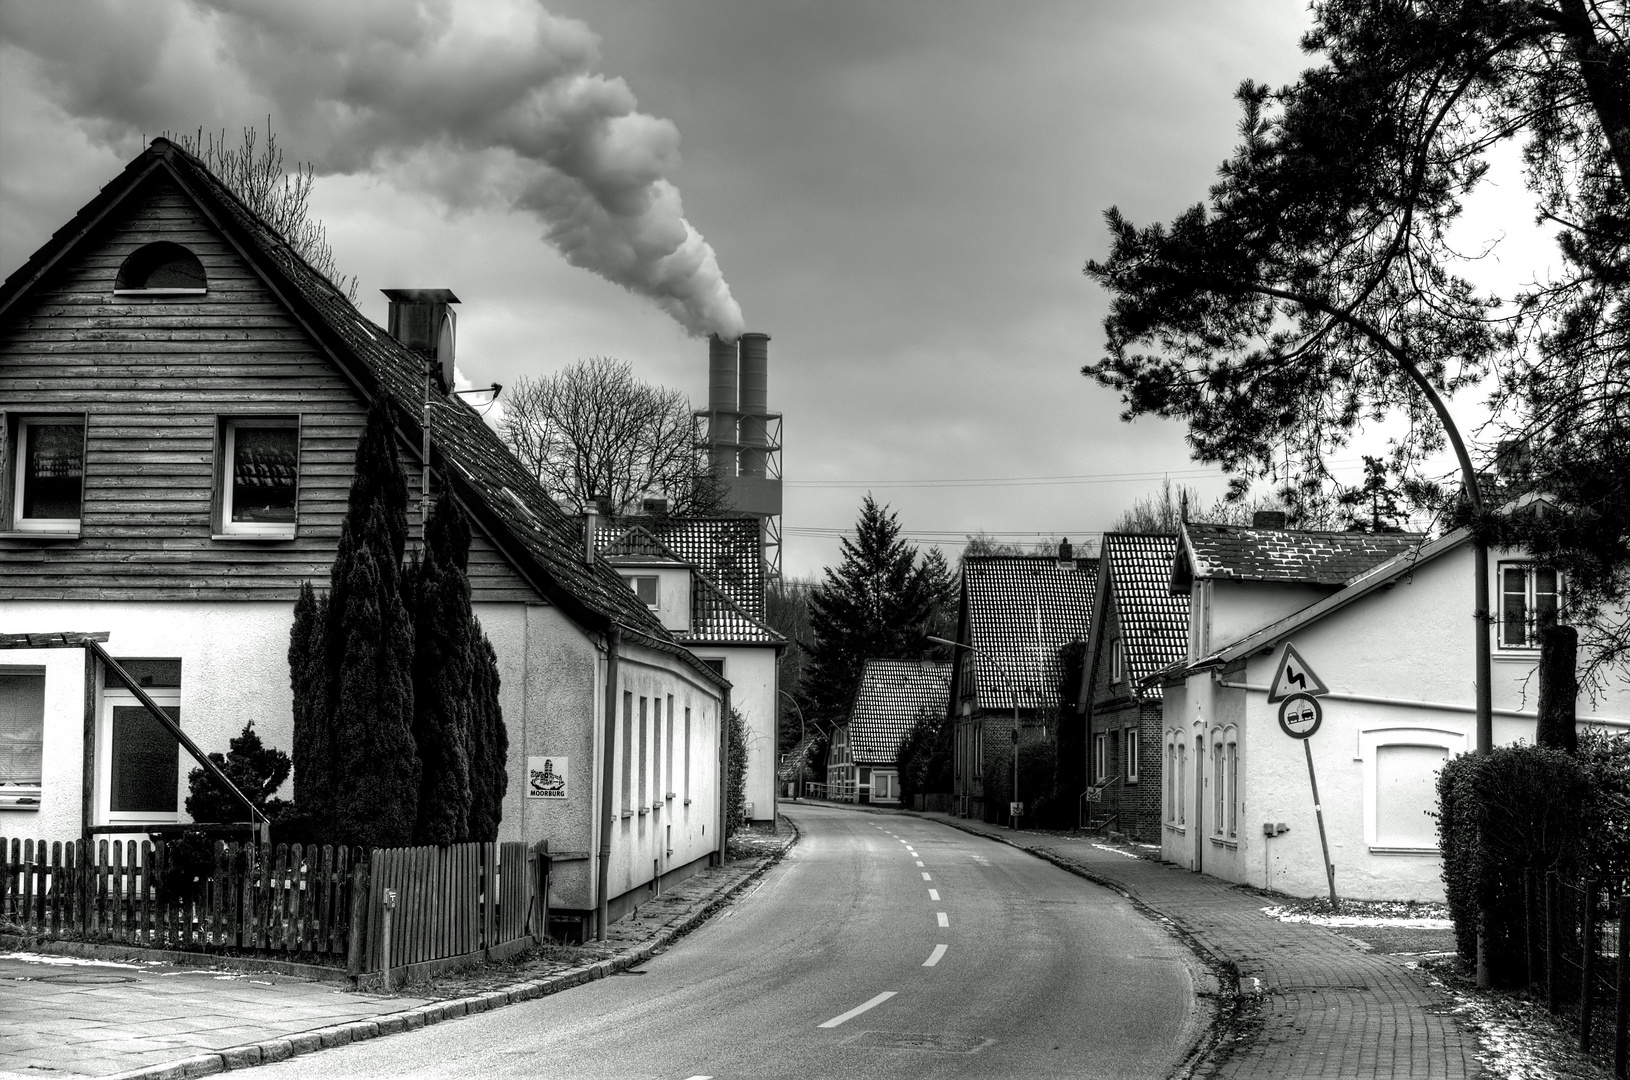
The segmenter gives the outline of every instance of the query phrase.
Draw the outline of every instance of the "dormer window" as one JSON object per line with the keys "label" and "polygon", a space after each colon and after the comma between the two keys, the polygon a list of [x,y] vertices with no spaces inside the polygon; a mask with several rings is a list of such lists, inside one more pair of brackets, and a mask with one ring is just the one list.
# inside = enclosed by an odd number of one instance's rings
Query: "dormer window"
{"label": "dormer window", "polygon": [[163,241],[149,244],[138,249],[127,258],[119,270],[114,289],[115,296],[173,296],[204,295],[207,290],[207,279],[202,263],[192,252],[178,244]]}
{"label": "dormer window", "polygon": [[647,606],[654,609],[659,606],[659,578],[655,575],[636,575],[628,578],[630,584],[640,601]]}
{"label": "dormer window", "polygon": [[83,416],[22,416],[15,419],[8,434],[10,503],[8,508],[9,528],[15,532],[45,535],[75,536],[79,534],[84,481],[85,421]]}
{"label": "dormer window", "polygon": [[293,539],[296,530],[299,459],[299,426],[295,417],[226,418],[222,423],[219,480],[219,536],[266,539]]}

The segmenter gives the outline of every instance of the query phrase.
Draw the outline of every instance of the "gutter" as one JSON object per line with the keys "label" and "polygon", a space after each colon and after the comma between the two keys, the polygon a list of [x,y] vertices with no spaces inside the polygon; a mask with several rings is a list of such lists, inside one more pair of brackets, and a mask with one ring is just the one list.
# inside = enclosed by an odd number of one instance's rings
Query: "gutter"
{"label": "gutter", "polygon": [[620,629],[614,625],[607,631],[607,664],[604,700],[603,747],[599,854],[597,870],[597,888],[596,941],[605,942],[609,917],[609,862],[613,821],[612,801],[615,779],[614,758],[619,661]]}
{"label": "gutter", "polygon": [[[1441,702],[1331,691],[1319,696],[1327,699],[1390,706],[1399,706],[1434,711],[1476,714],[1476,704]],[[1630,720],[1622,717],[1580,716],[1579,722],[1630,728]],[[1265,685],[1234,682],[1218,679],[1217,686],[1267,694],[1271,688]],[[1519,719],[1536,720],[1538,711],[1529,711],[1494,708],[1493,715]]]}

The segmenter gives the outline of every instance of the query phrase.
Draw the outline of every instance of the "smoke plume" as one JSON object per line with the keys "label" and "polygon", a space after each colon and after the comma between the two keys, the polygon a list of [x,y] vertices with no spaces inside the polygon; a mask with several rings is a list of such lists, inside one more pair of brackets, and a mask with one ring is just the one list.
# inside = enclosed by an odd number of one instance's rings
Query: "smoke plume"
{"label": "smoke plume", "polygon": [[598,39],[581,21],[556,17],[529,0],[281,0],[267,4],[233,0],[78,0],[68,5],[19,3],[0,6],[0,61],[21,66],[90,141],[123,148],[144,131],[239,128],[271,115],[281,143],[321,174],[369,173],[435,194],[450,207],[505,206],[534,214],[549,241],[568,261],[654,301],[693,334],[739,335],[743,321],[711,246],[686,219],[673,175],[679,164],[679,133],[672,122],[643,113],[625,80],[597,73]]}

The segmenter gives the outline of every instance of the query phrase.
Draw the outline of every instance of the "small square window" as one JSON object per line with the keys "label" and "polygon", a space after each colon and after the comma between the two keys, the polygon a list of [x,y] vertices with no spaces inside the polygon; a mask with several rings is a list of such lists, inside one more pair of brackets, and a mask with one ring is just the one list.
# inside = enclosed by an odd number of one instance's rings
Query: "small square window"
{"label": "small square window", "polygon": [[658,577],[654,575],[633,576],[628,579],[639,600],[648,607],[656,608],[659,602]]}
{"label": "small square window", "polygon": [[0,671],[0,806],[37,806],[41,792],[43,772],[44,708],[45,677],[43,671],[13,671]]}
{"label": "small square window", "polygon": [[20,417],[12,433],[11,445],[14,470],[10,478],[12,494],[10,525],[15,531],[44,534],[75,535],[79,532],[83,498],[85,443],[85,420],[81,417]]}
{"label": "small square window", "polygon": [[249,418],[224,420],[219,488],[220,522],[219,535],[293,539],[296,530],[299,459],[299,426],[295,418]]}

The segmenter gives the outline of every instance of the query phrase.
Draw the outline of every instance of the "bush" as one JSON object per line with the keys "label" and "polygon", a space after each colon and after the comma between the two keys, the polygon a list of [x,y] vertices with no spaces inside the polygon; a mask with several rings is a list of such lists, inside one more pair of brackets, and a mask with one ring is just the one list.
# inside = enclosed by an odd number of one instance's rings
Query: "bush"
{"label": "bush", "polygon": [[[288,777],[291,767],[289,756],[279,749],[265,747],[250,720],[239,735],[230,740],[228,754],[210,753],[208,757],[258,810],[274,819],[287,810],[287,802],[271,798]],[[191,770],[188,776],[189,794],[185,802],[187,814],[197,823],[232,823],[249,822],[250,815],[245,807],[205,769],[198,767]]]}
{"label": "bush", "polygon": [[985,745],[983,785],[984,796],[983,819],[986,823],[996,823],[1006,818],[1007,804],[1011,801],[1013,764],[1012,747],[1006,736],[995,739],[987,739]]}
{"label": "bush", "polygon": [[1037,739],[1033,741],[1023,741],[1019,747],[1020,796],[1025,803],[1026,820],[1036,827],[1054,827],[1058,824],[1060,801],[1056,796],[1055,786],[1057,771],[1057,748],[1052,739]]}
{"label": "bush", "polygon": [[733,707],[728,710],[728,722],[729,754],[726,797],[727,803],[726,836],[732,835],[745,824],[745,781],[747,746],[744,721]]}
{"label": "bush", "polygon": [[899,747],[896,761],[900,783],[902,805],[910,807],[918,794],[952,792],[952,726],[941,716],[922,711],[915,719],[910,731]]}
{"label": "bush", "polygon": [[1525,871],[1541,876],[1551,870],[1576,873],[1586,860],[1585,825],[1595,800],[1588,771],[1572,756],[1559,750],[1520,745],[1496,748],[1486,757],[1464,755],[1446,764],[1439,776],[1438,828],[1446,896],[1455,925],[1458,951],[1468,962],[1475,960],[1479,927],[1484,936],[1484,956],[1492,979],[1499,983],[1520,982],[1526,975],[1523,886]]}

